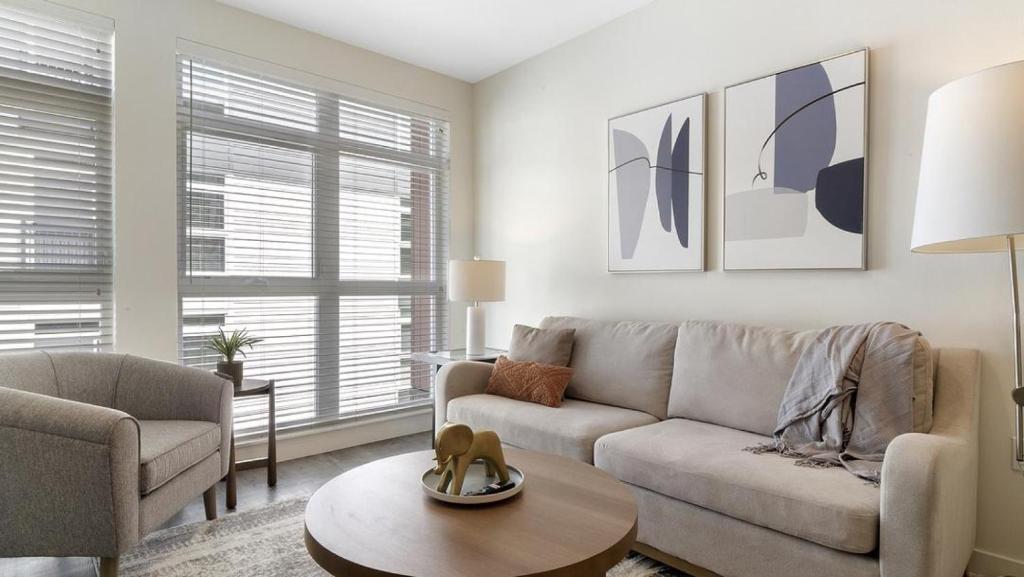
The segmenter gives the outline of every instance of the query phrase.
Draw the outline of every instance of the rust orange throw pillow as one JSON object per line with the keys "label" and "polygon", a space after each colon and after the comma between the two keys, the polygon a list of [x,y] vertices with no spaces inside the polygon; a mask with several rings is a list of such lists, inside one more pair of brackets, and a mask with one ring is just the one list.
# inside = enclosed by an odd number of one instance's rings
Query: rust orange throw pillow
{"label": "rust orange throw pillow", "polygon": [[524,401],[542,404],[551,407],[560,407],[563,395],[573,373],[571,368],[532,362],[515,362],[502,355],[497,359],[485,392]]}

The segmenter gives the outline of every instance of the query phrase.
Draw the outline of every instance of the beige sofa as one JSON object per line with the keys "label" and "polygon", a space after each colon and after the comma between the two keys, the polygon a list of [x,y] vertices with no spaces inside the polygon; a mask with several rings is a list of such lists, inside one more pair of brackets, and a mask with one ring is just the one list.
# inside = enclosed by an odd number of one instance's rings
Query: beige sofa
{"label": "beige sofa", "polygon": [[757,455],[742,450],[770,437],[783,392],[801,351],[812,333],[703,322],[666,323],[610,322],[560,317],[544,319],[542,328],[575,328],[576,335],[571,364],[575,371],[560,409],[483,394],[492,365],[465,361],[446,365],[437,376],[436,403],[438,425],[450,421],[496,430],[508,445],[559,454],[593,463],[633,487],[639,507],[638,542],[652,554],[727,576],[961,577],[973,550],[976,512],[979,357],[975,350],[934,349],[933,425],[929,434],[911,433],[896,438],[887,450],[881,487],[871,486],[841,468],[819,469],[793,466],[793,460],[772,454]]}
{"label": "beige sofa", "polygon": [[117,575],[119,556],[198,496],[204,494],[207,518],[216,518],[216,483],[227,473],[232,426],[232,383],[202,370],[121,354],[34,352],[0,355],[0,557],[41,556],[100,556],[102,576]]}

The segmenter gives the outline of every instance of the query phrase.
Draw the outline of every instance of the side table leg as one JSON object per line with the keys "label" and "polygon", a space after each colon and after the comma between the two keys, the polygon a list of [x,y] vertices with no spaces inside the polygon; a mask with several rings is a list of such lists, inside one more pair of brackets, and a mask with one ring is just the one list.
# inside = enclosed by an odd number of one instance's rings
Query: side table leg
{"label": "side table leg", "polygon": [[277,458],[276,435],[276,414],[275,391],[275,386],[271,384],[269,395],[268,450],[268,461],[267,480],[268,486],[276,486],[277,478]]}
{"label": "side table leg", "polygon": [[226,491],[226,508],[233,511],[236,507],[237,501],[237,482],[236,459],[235,441],[233,433],[230,448],[229,467]]}

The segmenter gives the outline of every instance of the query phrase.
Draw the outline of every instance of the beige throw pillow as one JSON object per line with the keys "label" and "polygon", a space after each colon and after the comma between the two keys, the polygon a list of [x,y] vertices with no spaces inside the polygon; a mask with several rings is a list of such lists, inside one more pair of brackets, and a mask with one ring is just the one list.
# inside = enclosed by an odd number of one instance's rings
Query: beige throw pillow
{"label": "beige throw pillow", "polygon": [[510,360],[518,362],[531,362],[564,367],[569,365],[573,348],[575,329],[542,329],[516,324],[514,328],[508,356]]}

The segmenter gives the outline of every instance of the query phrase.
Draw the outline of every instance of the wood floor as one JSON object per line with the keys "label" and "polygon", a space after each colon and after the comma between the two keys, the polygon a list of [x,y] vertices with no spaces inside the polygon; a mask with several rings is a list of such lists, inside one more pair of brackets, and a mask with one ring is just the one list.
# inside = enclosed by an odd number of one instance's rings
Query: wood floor
{"label": "wood floor", "polygon": [[[236,511],[258,508],[277,501],[310,495],[328,480],[354,467],[385,457],[430,448],[430,433],[422,433],[281,463],[278,468],[278,481],[276,487],[266,486],[266,470],[261,468],[238,472],[238,505]],[[0,559],[0,577],[96,577],[94,562],[91,558],[23,558],[19,559]],[[201,494],[184,509],[166,523],[165,528],[205,520],[203,501]],[[218,515],[231,514],[224,509],[224,483],[218,485]]]}

